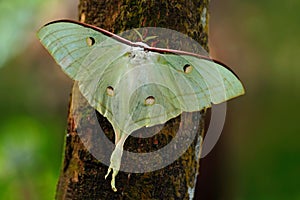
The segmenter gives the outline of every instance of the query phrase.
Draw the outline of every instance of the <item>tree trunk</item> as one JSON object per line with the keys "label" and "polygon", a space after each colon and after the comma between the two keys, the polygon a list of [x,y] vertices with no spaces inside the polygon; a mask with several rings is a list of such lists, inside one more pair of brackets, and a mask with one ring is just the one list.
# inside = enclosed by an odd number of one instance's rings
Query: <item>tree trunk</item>
{"label": "tree trunk", "polygon": [[[96,112],[96,117],[91,117],[95,110],[89,106],[84,97],[80,93],[77,85],[75,82],[72,92],[68,118],[68,125],[64,158],[62,169],[57,188],[56,199],[181,199],[192,199],[197,177],[199,165],[199,154],[204,131],[205,111],[190,113],[185,113],[180,116],[168,121],[156,135],[149,138],[143,138],[129,137],[124,145],[124,149],[131,152],[151,152],[159,150],[168,144],[176,135],[179,128],[184,130],[180,137],[184,141],[194,127],[198,127],[196,136],[187,150],[173,163],[161,169],[155,171],[142,173],[130,173],[120,171],[116,178],[116,186],[119,191],[115,192],[111,189],[110,179],[103,179],[109,167],[95,158],[87,149],[96,148],[99,154],[107,154],[108,148],[102,140],[97,137],[100,127],[110,141],[114,141],[114,134],[110,123],[102,116]],[[207,44],[208,38],[208,0],[151,1],[123,0],[103,0],[99,1],[91,0],[80,0],[79,9],[79,15],[80,21],[97,26],[115,33],[138,27],[161,27],[175,30],[189,36],[198,42],[204,49],[208,50]],[[198,53],[202,51],[193,45],[188,46],[179,42],[171,34],[167,37],[159,36],[159,46],[166,48],[171,47]],[[122,165],[128,164],[126,159],[122,159]],[[159,127],[154,126],[151,131],[159,130]],[[79,137],[78,131],[85,133]],[[159,160],[164,158],[150,158]]]}

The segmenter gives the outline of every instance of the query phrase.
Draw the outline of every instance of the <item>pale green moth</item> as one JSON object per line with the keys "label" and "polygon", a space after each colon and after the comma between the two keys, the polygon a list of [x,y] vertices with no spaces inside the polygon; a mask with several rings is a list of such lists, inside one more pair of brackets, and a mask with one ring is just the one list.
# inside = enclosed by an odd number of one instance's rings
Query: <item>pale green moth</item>
{"label": "pale green moth", "polygon": [[211,103],[218,104],[243,94],[244,90],[240,80],[226,66],[209,58],[188,52],[150,47],[142,43],[133,43],[107,31],[90,25],[68,20],[61,20],[47,24],[38,31],[38,36],[41,42],[68,76],[78,82],[80,91],[89,103],[93,107],[110,121],[115,133],[115,148],[111,156],[109,168],[106,177],[113,170],[111,185],[113,190],[116,191],[115,178],[120,168],[123,146],[127,137],[134,131],[138,129],[164,123],[184,112],[198,111],[210,107]]}

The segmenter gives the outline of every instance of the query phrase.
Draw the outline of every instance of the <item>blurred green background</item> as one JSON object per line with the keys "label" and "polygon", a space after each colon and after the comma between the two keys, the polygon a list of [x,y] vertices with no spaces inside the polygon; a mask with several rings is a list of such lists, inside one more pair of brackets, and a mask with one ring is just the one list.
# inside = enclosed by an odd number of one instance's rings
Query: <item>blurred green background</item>
{"label": "blurred green background", "polygon": [[[217,199],[300,199],[299,181],[300,177],[300,129],[298,113],[300,112],[300,85],[298,79],[300,68],[297,58],[300,51],[300,34],[299,17],[300,1],[296,0],[281,1],[277,0],[225,0],[221,1],[211,0],[210,41],[211,55],[232,67],[242,80],[246,88],[246,95],[229,102],[228,115],[224,133],[216,148],[222,148],[221,155],[223,163],[217,169],[222,178],[218,180],[222,186],[222,191],[213,191],[219,194]],[[45,199],[53,199],[61,163],[69,97],[72,82],[66,77],[39,43],[35,35],[36,30],[44,24],[55,19],[66,18],[77,19],[77,1],[13,0],[1,0],[0,5],[0,159],[0,199],[24,200]]]}

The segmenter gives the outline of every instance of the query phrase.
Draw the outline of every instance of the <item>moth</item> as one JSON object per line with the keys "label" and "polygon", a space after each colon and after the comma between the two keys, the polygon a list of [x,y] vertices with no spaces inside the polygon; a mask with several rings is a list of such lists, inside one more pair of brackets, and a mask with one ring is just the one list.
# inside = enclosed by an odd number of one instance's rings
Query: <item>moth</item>
{"label": "moth", "polygon": [[244,89],[238,77],[226,66],[222,63],[201,55],[183,51],[151,47],[141,42],[132,42],[98,27],[69,20],[59,20],[47,24],[40,29],[37,34],[41,42],[61,68],[70,78],[78,82],[79,90],[91,106],[108,119],[114,129],[115,137],[115,148],[110,159],[110,165],[105,178],[112,172],[111,188],[116,192],[115,178],[120,168],[123,146],[127,137],[134,131],[144,126],[148,127],[163,123],[185,112],[199,111],[214,104],[218,104],[244,94]]}

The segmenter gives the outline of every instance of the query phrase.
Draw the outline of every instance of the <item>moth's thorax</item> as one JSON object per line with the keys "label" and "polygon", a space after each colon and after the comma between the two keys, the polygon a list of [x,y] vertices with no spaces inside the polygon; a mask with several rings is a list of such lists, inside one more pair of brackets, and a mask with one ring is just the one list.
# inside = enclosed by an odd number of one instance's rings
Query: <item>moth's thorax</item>
{"label": "moth's thorax", "polygon": [[130,62],[133,64],[141,64],[145,62],[149,59],[149,54],[152,52],[147,51],[142,47],[131,47],[130,50],[129,54]]}
{"label": "moth's thorax", "polygon": [[134,44],[136,44],[140,46],[141,47],[149,48],[150,46],[149,47],[146,43],[140,42],[134,42]]}

